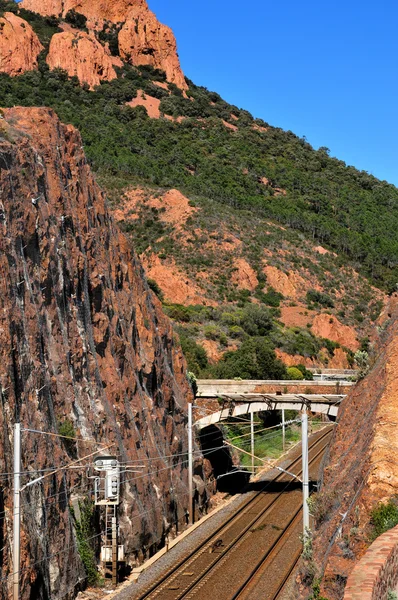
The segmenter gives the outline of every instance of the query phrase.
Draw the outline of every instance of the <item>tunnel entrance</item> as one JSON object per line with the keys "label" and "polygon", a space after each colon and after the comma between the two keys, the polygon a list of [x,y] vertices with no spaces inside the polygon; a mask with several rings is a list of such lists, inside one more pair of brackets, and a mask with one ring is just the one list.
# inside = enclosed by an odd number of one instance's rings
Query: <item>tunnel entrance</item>
{"label": "tunnel entrance", "polygon": [[239,493],[249,481],[250,474],[247,470],[234,466],[230,450],[228,447],[223,445],[224,440],[222,432],[216,425],[209,425],[201,430],[199,436],[199,440],[204,457],[208,459],[211,463],[214,475],[217,481],[217,491],[231,493]]}

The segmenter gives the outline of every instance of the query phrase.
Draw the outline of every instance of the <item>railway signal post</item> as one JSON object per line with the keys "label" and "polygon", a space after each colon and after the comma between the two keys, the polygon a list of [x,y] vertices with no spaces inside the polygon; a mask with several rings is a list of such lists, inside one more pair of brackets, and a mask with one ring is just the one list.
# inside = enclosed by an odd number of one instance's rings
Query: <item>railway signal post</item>
{"label": "railway signal post", "polygon": [[101,548],[101,559],[106,571],[107,564],[111,564],[112,584],[117,585],[117,576],[118,562],[124,560],[124,550],[123,546],[118,546],[118,537],[117,508],[120,502],[120,465],[115,456],[101,456],[94,460],[94,469],[102,475],[95,478],[95,506],[105,506],[105,523],[104,544]]}

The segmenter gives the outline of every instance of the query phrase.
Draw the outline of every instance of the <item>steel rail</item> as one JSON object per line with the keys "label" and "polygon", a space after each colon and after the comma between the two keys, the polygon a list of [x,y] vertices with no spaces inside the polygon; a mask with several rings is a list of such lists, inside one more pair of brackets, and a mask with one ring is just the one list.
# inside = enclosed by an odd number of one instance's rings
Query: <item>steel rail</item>
{"label": "steel rail", "polygon": [[[246,591],[255,588],[255,580],[263,576],[262,572],[267,564],[270,564],[281,550],[285,542],[300,523],[302,518],[302,507],[300,506],[293,514],[285,528],[274,542],[267,552],[257,563],[254,567],[244,583],[238,589],[231,599],[232,600],[244,599]],[[295,568],[302,554],[302,548],[293,555],[288,571],[284,572],[283,576],[272,596],[269,600],[277,600]]]}
{"label": "steel rail", "polygon": [[[262,526],[262,521],[270,512],[276,508],[282,497],[286,493],[283,489],[277,496],[273,502],[258,514],[249,527],[247,527],[239,533],[226,550],[219,557],[216,561],[200,574],[200,579],[198,579],[190,585],[189,589],[185,589],[184,592],[172,599],[175,600],[180,600],[185,597],[190,598],[196,598],[195,590],[196,586],[203,587],[203,581],[207,575],[210,575],[219,568],[221,563],[230,557],[230,553],[239,545],[244,542],[247,533],[253,530],[255,526]],[[246,580],[238,589],[239,591],[227,600],[234,600],[239,597],[242,590],[247,587],[249,583],[257,571],[265,563],[273,559],[278,550],[278,545],[281,539],[286,539],[286,535],[301,519],[301,513],[302,507],[300,502],[298,507],[289,519],[288,523],[258,563],[258,568],[252,569],[249,576]],[[311,458],[310,463],[314,464],[324,452],[326,445]],[[193,597],[192,592],[195,594]]]}
{"label": "steel rail", "polygon": [[[146,600],[150,598],[151,594],[156,593],[159,588],[163,589],[166,581],[172,579],[182,567],[186,570],[188,562],[197,555],[199,557],[210,543],[218,538],[220,534],[229,530],[241,520],[259,504],[265,501],[264,492],[269,486],[278,481],[282,481],[286,477],[285,473],[279,473],[271,479],[264,482],[264,486],[236,511],[224,522],[203,540],[200,545],[195,548],[181,559],[146,588],[133,597],[136,600]],[[291,482],[286,480],[286,485],[284,489],[279,492],[274,492],[275,496],[270,501],[269,497],[267,503],[249,524],[244,531],[240,530],[239,536],[229,545],[228,552],[246,531],[253,527],[254,523],[263,517],[266,512],[270,510],[273,506],[283,494]],[[331,428],[322,434],[313,441],[310,450],[311,452],[331,434]],[[301,463],[301,454],[289,464],[289,469],[294,469],[294,467]],[[198,584],[197,580],[184,590],[183,595],[189,592],[190,589]],[[326,444],[315,456],[311,457],[311,463],[324,451]],[[201,577],[205,576],[209,570],[217,564],[218,560],[215,560]],[[174,598],[183,598],[178,593]],[[226,554],[224,553],[218,557],[220,559]]]}

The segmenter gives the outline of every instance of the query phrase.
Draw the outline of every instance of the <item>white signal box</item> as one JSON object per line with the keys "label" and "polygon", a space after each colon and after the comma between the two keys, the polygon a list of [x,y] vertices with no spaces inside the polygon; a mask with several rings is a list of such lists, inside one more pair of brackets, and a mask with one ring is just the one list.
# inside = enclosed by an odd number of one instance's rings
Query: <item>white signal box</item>
{"label": "white signal box", "polygon": [[115,456],[99,456],[94,461],[94,469],[100,472],[102,476],[95,477],[95,505],[118,505],[120,501],[120,466]]}

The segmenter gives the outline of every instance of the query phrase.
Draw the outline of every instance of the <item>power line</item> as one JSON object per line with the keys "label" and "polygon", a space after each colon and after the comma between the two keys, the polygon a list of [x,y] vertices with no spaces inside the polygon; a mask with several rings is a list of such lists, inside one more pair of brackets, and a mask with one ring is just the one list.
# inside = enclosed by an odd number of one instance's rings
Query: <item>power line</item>
{"label": "power line", "polygon": [[[54,557],[66,552],[72,548],[76,548],[76,544],[70,544],[70,545],[55,553],[47,555],[43,558],[33,563],[24,569],[19,571],[19,573],[23,573],[31,570],[37,565],[47,561]],[[163,500],[158,500],[153,504],[151,509],[137,514],[130,519],[132,520],[136,520],[141,517],[152,512],[154,505],[160,504],[164,504]],[[83,539],[80,541],[90,541],[99,537],[102,535],[102,531],[101,533]],[[0,581],[4,581],[12,577],[16,573],[11,573],[4,577],[0,578]]]}
{"label": "power line", "polygon": [[[79,441],[86,443],[91,443],[96,444],[100,446],[103,446],[98,441],[94,440],[87,440],[83,438],[77,438],[75,437],[58,434],[52,432],[48,432],[32,429],[26,428],[22,428],[21,431],[25,431],[27,432],[45,435],[56,437],[78,442]],[[110,446],[106,446],[107,449]]]}

